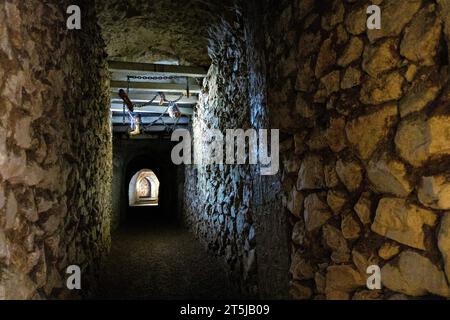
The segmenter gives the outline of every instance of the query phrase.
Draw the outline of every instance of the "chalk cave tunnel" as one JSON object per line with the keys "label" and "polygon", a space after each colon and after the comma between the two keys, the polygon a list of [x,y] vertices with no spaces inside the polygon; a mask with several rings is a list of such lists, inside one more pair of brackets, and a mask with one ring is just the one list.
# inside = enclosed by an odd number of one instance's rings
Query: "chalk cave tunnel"
{"label": "chalk cave tunnel", "polygon": [[[241,298],[362,300],[371,299],[449,299],[450,293],[450,89],[448,76],[448,41],[450,34],[450,5],[444,0],[377,0],[383,12],[382,30],[367,30],[365,12],[371,1],[330,0],[199,1],[193,0],[149,1],[77,1],[82,13],[82,30],[66,30],[66,8],[73,3],[7,0],[0,3],[0,299],[70,299],[75,297],[106,299],[237,299]],[[170,128],[188,128],[196,144],[209,128],[280,129],[280,171],[274,176],[261,176],[257,165],[174,165],[171,158]],[[143,132],[131,138],[117,90],[126,88],[133,102],[149,101],[160,90],[173,100],[181,92],[191,91],[179,103],[182,117],[176,121],[165,115],[149,127],[168,104],[154,102],[141,109]],[[74,292],[65,288],[66,267],[75,264],[82,268],[83,290]],[[380,265],[382,289],[370,290],[366,287],[367,266]]]}

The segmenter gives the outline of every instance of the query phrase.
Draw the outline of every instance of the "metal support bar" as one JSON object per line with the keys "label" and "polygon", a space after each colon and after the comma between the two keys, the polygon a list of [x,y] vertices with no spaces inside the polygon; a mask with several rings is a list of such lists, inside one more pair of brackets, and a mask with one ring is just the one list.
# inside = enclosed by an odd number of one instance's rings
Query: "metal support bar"
{"label": "metal support bar", "polygon": [[174,75],[192,77],[201,78],[207,76],[207,69],[202,67],[185,66],[171,65],[151,64],[143,63],[125,62],[117,61],[109,61],[109,70],[116,72],[122,72],[149,73],[162,73],[168,75]]}
{"label": "metal support bar", "polygon": [[[167,126],[161,125],[154,125],[150,127],[145,129],[144,132],[166,132],[167,130]],[[116,132],[127,133],[130,129],[130,127],[129,126],[119,125],[114,125],[113,127],[113,131]],[[186,125],[179,124],[173,129],[187,129],[188,127],[187,123]]]}
{"label": "metal support bar", "polygon": [[[139,114],[146,115],[150,113],[160,114],[164,112],[167,108],[166,106],[161,106],[154,104],[156,105],[148,106],[141,108],[135,109],[134,113]],[[189,115],[189,116],[193,114],[193,108],[185,107],[178,106],[178,107],[180,111],[183,115]],[[117,104],[112,104],[112,105],[111,109],[114,114],[120,113],[121,115],[123,112],[119,105]]]}
{"label": "metal support bar", "polygon": [[[149,93],[141,93],[133,92],[131,96],[129,97],[132,102],[135,103],[142,103],[147,102],[153,98],[155,94]],[[197,104],[198,100],[196,96],[192,95],[188,99],[187,97],[183,97],[180,101],[177,102],[177,104],[182,104],[193,105]],[[111,90],[111,101],[114,103],[120,103],[122,106],[123,100],[119,98],[118,94],[118,90]],[[176,100],[179,96],[180,95],[168,93],[170,94],[165,94],[167,100],[172,101]],[[158,103],[156,100],[154,103]]]}
{"label": "metal support bar", "polygon": [[[138,89],[143,91],[158,92],[177,92],[184,93],[186,89],[185,85],[180,84],[164,83],[159,83],[137,82],[130,82],[129,84],[130,92],[134,89]],[[111,88],[126,88],[129,82],[126,81],[111,81]],[[200,87],[197,85],[190,87],[190,93],[200,93],[201,91]]]}
{"label": "metal support bar", "polygon": [[[177,120],[178,120],[178,124],[188,124],[190,120],[189,118],[185,117],[180,118],[178,119],[174,119],[169,117],[163,117],[162,119],[164,124],[173,124],[177,123]],[[144,125],[149,124],[153,122],[159,118],[158,115],[153,116],[149,115],[150,116],[142,116],[141,119],[141,125],[146,126]],[[113,116],[112,119],[112,123],[115,124],[122,124],[120,116]],[[129,124],[130,123],[128,119],[127,119],[125,124]],[[154,124],[158,124],[158,121],[157,123]]]}

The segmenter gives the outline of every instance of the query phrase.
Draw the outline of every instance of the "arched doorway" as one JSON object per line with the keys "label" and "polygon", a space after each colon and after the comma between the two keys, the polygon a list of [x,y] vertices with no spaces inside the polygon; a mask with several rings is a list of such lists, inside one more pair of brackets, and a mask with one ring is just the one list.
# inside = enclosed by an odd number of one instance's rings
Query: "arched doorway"
{"label": "arched doorway", "polygon": [[155,206],[159,206],[159,191],[160,183],[158,178],[152,170],[148,169],[142,169],[135,174],[131,179],[129,185],[128,191],[129,199],[129,206],[132,207]]}

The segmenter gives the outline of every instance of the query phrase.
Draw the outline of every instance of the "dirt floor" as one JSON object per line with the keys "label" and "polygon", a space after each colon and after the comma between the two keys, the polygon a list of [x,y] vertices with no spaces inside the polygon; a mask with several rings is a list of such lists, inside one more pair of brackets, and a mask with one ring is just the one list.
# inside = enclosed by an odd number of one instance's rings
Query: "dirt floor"
{"label": "dirt floor", "polygon": [[95,299],[155,299],[159,300],[200,299],[214,300],[223,299],[238,299],[239,295],[227,279],[223,263],[217,258],[210,255],[199,241],[184,228],[174,223],[149,219],[135,219],[126,223],[113,234],[111,252],[100,280],[100,289],[99,296]]}

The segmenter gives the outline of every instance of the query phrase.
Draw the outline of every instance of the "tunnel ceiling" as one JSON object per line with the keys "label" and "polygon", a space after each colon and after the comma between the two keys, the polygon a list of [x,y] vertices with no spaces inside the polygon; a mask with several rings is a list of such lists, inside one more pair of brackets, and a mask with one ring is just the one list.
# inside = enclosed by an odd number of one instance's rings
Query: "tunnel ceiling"
{"label": "tunnel ceiling", "polygon": [[161,61],[178,61],[183,65],[191,65],[206,66],[210,64],[207,52],[207,32],[210,8],[199,0],[156,0],[152,1],[136,0],[125,1],[119,0],[100,0],[97,4],[97,9],[99,21],[110,59],[116,60],[153,63]]}

